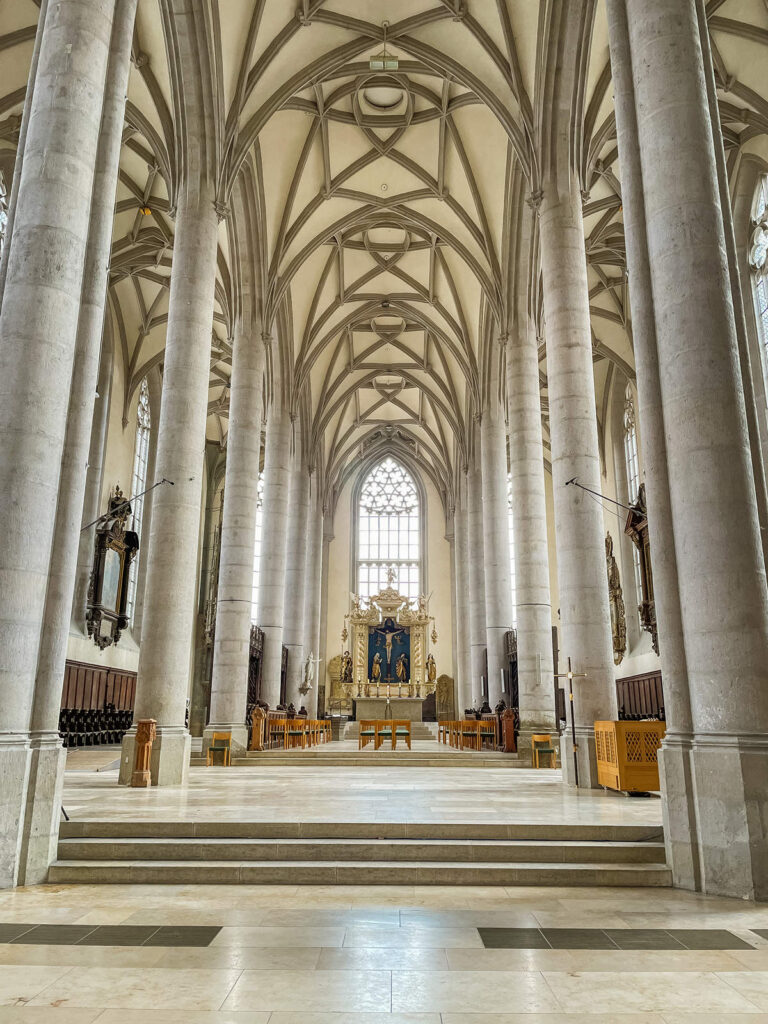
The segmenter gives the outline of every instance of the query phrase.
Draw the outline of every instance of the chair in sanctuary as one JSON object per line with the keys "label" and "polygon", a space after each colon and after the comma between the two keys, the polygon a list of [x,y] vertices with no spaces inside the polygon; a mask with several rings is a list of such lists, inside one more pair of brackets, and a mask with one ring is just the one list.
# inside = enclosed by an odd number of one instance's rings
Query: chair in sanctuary
{"label": "chair in sanctuary", "polygon": [[207,751],[206,762],[207,766],[231,766],[231,731],[224,732],[214,732],[212,736],[211,743]]}

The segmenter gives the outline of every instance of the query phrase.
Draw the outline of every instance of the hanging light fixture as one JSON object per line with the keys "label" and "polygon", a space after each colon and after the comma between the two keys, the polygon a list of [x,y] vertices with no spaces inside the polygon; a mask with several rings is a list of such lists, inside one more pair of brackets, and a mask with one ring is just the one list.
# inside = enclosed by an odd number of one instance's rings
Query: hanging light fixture
{"label": "hanging light fixture", "polygon": [[380,53],[373,55],[369,58],[369,69],[372,71],[397,71],[399,67],[399,56],[387,52],[386,41],[386,34],[389,23],[387,20],[382,23],[383,31],[383,49]]}

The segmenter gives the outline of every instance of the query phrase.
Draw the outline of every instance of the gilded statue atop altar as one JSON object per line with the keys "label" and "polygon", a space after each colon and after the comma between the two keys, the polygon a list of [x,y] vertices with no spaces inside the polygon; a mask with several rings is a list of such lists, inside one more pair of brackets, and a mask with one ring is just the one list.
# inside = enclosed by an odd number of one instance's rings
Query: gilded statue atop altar
{"label": "gilded statue atop altar", "polygon": [[[377,696],[424,697],[435,688],[434,657],[426,649],[429,625],[434,622],[428,611],[428,598],[422,594],[413,603],[394,587],[396,572],[391,568],[387,575],[388,585],[366,601],[358,595],[351,595],[351,609],[347,616],[351,629],[351,654],[353,681],[351,696]],[[435,641],[437,637],[433,624],[432,637]]]}

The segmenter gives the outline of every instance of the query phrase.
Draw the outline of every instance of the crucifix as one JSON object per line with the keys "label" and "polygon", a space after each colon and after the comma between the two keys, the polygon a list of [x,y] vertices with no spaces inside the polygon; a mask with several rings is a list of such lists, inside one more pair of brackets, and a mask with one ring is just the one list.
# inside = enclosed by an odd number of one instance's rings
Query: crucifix
{"label": "crucifix", "polygon": [[571,658],[569,656],[568,661],[568,671],[565,673],[556,673],[554,678],[567,678],[569,683],[570,721],[571,726],[575,784],[577,788],[579,784],[578,765],[578,745],[576,739],[573,699],[573,678],[586,678],[588,673],[577,673],[572,670]]}

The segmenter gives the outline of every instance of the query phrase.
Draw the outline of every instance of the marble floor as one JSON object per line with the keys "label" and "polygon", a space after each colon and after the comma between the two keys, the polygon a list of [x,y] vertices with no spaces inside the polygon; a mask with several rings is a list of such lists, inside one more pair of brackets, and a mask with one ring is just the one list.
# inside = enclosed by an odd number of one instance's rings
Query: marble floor
{"label": "marble floor", "polygon": [[[0,1023],[5,1024],[283,1024],[628,1024],[730,1024],[768,1021],[768,907],[671,890],[515,888],[224,886],[42,886],[0,893]],[[488,948],[489,936],[520,936],[519,929],[552,942],[524,940],[524,948]],[[604,949],[578,948],[584,933],[569,929],[604,929],[613,944]],[[641,949],[617,948],[623,936],[631,947],[637,936]],[[59,929],[31,929],[35,924],[56,924]]]}
{"label": "marble floor", "polygon": [[117,770],[103,768],[66,771],[63,804],[72,819],[221,821],[460,822],[627,825],[641,824],[657,827],[661,825],[661,802],[657,795],[641,800],[612,792],[567,789],[562,784],[560,771],[461,768],[292,766],[274,767],[191,768],[187,786],[136,790],[117,786]]}

